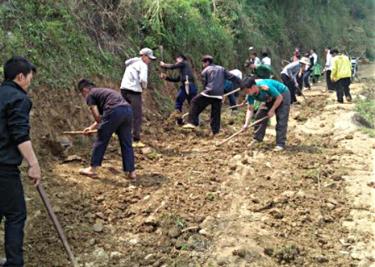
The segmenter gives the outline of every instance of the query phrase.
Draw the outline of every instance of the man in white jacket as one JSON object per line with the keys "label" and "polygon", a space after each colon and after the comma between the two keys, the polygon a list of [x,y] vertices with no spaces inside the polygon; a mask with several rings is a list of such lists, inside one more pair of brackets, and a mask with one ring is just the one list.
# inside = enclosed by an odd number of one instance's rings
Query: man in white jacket
{"label": "man in white jacket", "polygon": [[141,131],[142,117],[142,91],[147,88],[148,72],[148,66],[151,62],[151,60],[155,60],[156,58],[153,54],[152,50],[148,48],[144,48],[139,51],[140,57],[137,57],[129,59],[125,62],[126,67],[121,84],[121,93],[125,100],[131,104],[133,111],[133,147],[145,147],[140,141],[141,139],[140,135]]}

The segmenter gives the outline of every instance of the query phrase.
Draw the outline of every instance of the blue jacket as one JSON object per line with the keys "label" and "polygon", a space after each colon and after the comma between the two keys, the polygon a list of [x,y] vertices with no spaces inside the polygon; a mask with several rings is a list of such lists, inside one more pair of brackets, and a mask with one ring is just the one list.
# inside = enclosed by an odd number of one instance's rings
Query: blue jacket
{"label": "blue jacket", "polygon": [[32,103],[27,94],[21,87],[12,81],[5,81],[0,87],[0,169],[6,167],[13,167],[15,168],[21,164],[23,158],[17,147],[20,144],[26,141],[30,140],[29,134],[30,130],[29,119],[29,115],[32,105]]}

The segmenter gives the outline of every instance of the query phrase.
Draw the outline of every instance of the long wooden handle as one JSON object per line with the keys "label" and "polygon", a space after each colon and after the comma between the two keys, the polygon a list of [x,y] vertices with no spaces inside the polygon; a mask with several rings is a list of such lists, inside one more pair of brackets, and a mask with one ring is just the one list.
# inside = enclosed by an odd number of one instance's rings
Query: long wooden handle
{"label": "long wooden handle", "polygon": [[232,94],[237,92],[241,90],[241,88],[238,88],[234,90],[223,95],[223,97],[225,97]]}
{"label": "long wooden handle", "polygon": [[68,255],[73,267],[77,267],[79,265],[78,264],[74,256],[66,237],[62,228],[53,210],[49,200],[46,193],[43,188],[41,184],[37,185],[37,190],[47,210],[48,214],[51,219],[56,230],[59,236]]}
{"label": "long wooden handle", "polygon": [[[220,146],[225,143],[232,139],[244,131],[246,130],[243,127],[242,129],[233,134],[229,137],[225,139],[221,142],[218,144],[216,145],[219,146]],[[252,127],[266,119],[268,119],[268,116],[266,116],[252,123],[249,127],[249,128]]]}
{"label": "long wooden handle", "polygon": [[97,130],[91,130],[85,133],[84,131],[64,131],[63,134],[72,135],[82,135],[88,133],[86,134],[90,134],[97,133]]}

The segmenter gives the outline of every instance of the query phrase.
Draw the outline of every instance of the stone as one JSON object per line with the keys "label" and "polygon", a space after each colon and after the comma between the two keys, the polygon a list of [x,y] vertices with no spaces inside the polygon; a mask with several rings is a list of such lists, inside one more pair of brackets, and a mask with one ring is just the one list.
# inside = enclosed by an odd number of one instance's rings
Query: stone
{"label": "stone", "polygon": [[100,222],[96,222],[93,226],[94,231],[97,232],[102,232],[104,228],[103,224]]}
{"label": "stone", "polygon": [[172,226],[168,231],[168,236],[172,238],[176,238],[181,234],[181,230],[176,226]]}
{"label": "stone", "polygon": [[270,214],[276,219],[282,219],[283,217],[283,213],[278,209],[274,209],[270,211]]}

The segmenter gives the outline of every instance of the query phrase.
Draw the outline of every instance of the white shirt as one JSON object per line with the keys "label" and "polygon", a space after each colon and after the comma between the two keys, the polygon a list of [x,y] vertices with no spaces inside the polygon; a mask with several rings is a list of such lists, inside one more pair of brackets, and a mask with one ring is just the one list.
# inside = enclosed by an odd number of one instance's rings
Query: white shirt
{"label": "white shirt", "polygon": [[136,92],[140,92],[147,87],[148,69],[148,65],[145,63],[143,61],[140,57],[136,57],[128,60],[125,63],[126,67],[125,72],[123,76],[120,88],[130,90]]}
{"label": "white shirt", "polygon": [[256,67],[260,65],[261,64],[261,60],[257,57],[255,57],[254,62],[254,64]]}
{"label": "white shirt", "polygon": [[262,64],[271,66],[271,58],[267,56],[268,57],[263,57],[262,60],[261,59]]}
{"label": "white shirt", "polygon": [[331,70],[332,68],[332,54],[331,56],[330,51],[328,51],[326,57],[326,61],[325,66],[326,70]]}

